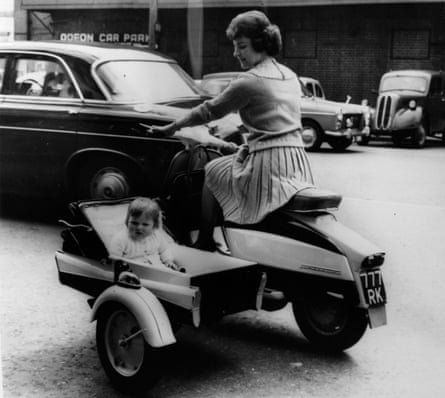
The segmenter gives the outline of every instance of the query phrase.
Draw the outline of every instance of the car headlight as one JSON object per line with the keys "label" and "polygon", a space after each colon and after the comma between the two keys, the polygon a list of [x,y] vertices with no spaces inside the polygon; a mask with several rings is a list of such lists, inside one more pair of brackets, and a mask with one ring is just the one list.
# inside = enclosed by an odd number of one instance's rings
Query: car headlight
{"label": "car headlight", "polygon": [[408,105],[409,109],[413,110],[416,109],[417,104],[415,100],[413,100],[413,99],[409,101]]}
{"label": "car headlight", "polygon": [[366,111],[363,115],[364,124],[365,126],[369,126],[370,124],[371,117],[371,113],[370,111]]}
{"label": "car headlight", "polygon": [[346,121],[346,127],[348,128],[352,128],[354,124],[352,118],[347,118]]}
{"label": "car headlight", "polygon": [[337,112],[336,129],[338,130],[342,128],[343,122],[343,114],[342,110],[341,110],[337,111]]}

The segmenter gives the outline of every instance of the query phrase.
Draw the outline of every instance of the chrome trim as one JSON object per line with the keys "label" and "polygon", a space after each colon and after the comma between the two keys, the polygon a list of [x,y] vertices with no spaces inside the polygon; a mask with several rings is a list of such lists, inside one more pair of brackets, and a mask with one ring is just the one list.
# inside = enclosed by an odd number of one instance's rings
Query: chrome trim
{"label": "chrome trim", "polygon": [[39,128],[25,127],[8,126],[0,125],[0,130],[13,130],[34,131],[44,133],[49,133],[76,134],[86,136],[92,136],[90,135],[105,137],[140,140],[155,141],[169,142],[176,141],[175,139],[164,138],[160,138],[149,136],[141,136],[113,134],[107,134],[101,133],[89,132],[70,130],[60,130]]}
{"label": "chrome trim", "polygon": [[6,126],[4,126],[0,125],[0,130],[13,130],[20,131],[18,130],[27,131],[34,131],[44,133],[52,133],[71,134],[76,134],[76,131],[72,130],[61,130],[49,129],[26,127]]}
{"label": "chrome trim", "polygon": [[381,95],[378,100],[377,106],[376,117],[376,128],[380,130],[389,130],[391,126],[392,117],[392,113],[393,99],[390,95]]}

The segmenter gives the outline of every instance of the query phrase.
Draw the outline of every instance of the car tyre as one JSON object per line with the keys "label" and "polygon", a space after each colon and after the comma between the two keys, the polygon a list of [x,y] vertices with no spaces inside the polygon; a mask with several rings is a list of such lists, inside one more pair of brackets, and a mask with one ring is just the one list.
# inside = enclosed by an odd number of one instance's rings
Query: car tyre
{"label": "car tyre", "polygon": [[352,346],[360,340],[367,328],[368,320],[366,312],[351,305],[348,301],[343,298],[335,297],[327,291],[309,294],[302,298],[293,301],[292,305],[295,318],[298,325],[301,331],[308,340],[315,346],[321,350],[327,352],[340,352]]}
{"label": "car tyre", "polygon": [[[99,313],[96,328],[96,342],[99,357],[105,372],[114,386],[122,392],[139,392],[146,391],[160,379],[162,363],[160,356],[161,351],[148,345],[142,333],[141,328],[136,318],[130,310],[124,306],[116,303],[107,307]],[[127,340],[130,336],[135,336]]]}
{"label": "car tyre", "polygon": [[392,134],[391,138],[393,143],[395,146],[400,147],[401,146],[403,141],[405,137],[399,133],[394,133],[396,134]]}
{"label": "car tyre", "polygon": [[302,135],[304,146],[307,151],[314,151],[318,150],[323,142],[323,131],[318,124],[313,121],[309,120],[303,120],[302,125]]}
{"label": "car tyre", "polygon": [[426,130],[424,126],[419,124],[418,128],[414,129],[411,136],[411,141],[414,147],[418,148],[422,148],[425,146],[426,142]]}
{"label": "car tyre", "polygon": [[352,137],[348,138],[349,137],[329,137],[328,142],[329,144],[334,150],[339,151],[343,151],[347,149],[351,144],[352,146],[353,141]]}
{"label": "car tyre", "polygon": [[100,199],[104,200],[115,199],[119,199],[139,194],[141,184],[138,177],[138,172],[123,161],[116,159],[107,160],[103,159],[89,160],[83,163],[79,170],[74,194],[77,199]]}
{"label": "car tyre", "polygon": [[368,136],[362,136],[358,138],[357,143],[360,146],[366,146],[368,145],[370,141],[370,137]]}

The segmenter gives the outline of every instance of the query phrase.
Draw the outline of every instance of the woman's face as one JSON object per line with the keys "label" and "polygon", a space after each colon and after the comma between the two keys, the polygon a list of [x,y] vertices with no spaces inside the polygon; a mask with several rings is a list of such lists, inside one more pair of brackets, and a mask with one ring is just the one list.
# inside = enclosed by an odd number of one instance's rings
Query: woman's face
{"label": "woman's face", "polygon": [[253,49],[251,39],[243,36],[238,38],[233,41],[234,51],[234,57],[238,59],[240,63],[242,69],[246,70],[253,67],[263,60],[266,56],[266,52],[258,52]]}
{"label": "woman's face", "polygon": [[154,226],[154,220],[150,217],[145,214],[138,217],[130,216],[128,220],[128,227],[129,235],[131,239],[136,241],[141,240],[152,234]]}

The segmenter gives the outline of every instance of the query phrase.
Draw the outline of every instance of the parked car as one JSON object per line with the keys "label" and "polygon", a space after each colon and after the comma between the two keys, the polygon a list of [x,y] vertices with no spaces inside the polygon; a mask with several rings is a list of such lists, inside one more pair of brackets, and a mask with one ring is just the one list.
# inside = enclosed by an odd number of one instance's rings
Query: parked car
{"label": "parked car", "polygon": [[[385,73],[380,80],[375,115],[372,126],[371,136],[390,135],[395,145],[400,145],[404,139],[409,138],[414,146],[420,148],[424,146],[428,136],[440,135],[445,143],[445,76],[443,71],[419,70],[398,70]],[[363,145],[368,143],[370,137],[366,137],[359,143]]]}
{"label": "parked car", "polygon": [[315,97],[322,99],[326,99],[325,93],[323,88],[320,82],[316,79],[309,77],[307,77],[299,76],[300,80],[304,85],[309,92]]}
{"label": "parked car", "polygon": [[155,52],[136,48],[81,43],[18,41],[0,44],[0,190],[1,194],[56,198],[66,195],[71,199],[83,199],[94,198],[113,199],[139,194],[157,196],[171,159],[183,146],[177,137],[167,138],[146,133],[150,126],[166,124],[174,120],[183,108],[191,107],[209,98],[180,67],[174,60]]}
{"label": "parked car", "polygon": [[[314,151],[319,149],[323,142],[327,141],[332,148],[336,150],[344,150],[350,146],[357,137],[368,136],[370,131],[370,107],[362,105],[330,101],[313,96],[300,78],[302,92],[301,107],[303,130],[302,134],[305,147],[308,151]],[[220,92],[235,78],[239,75],[239,72],[224,72],[204,75],[200,83],[201,88],[206,91],[209,95],[216,95]]]}

